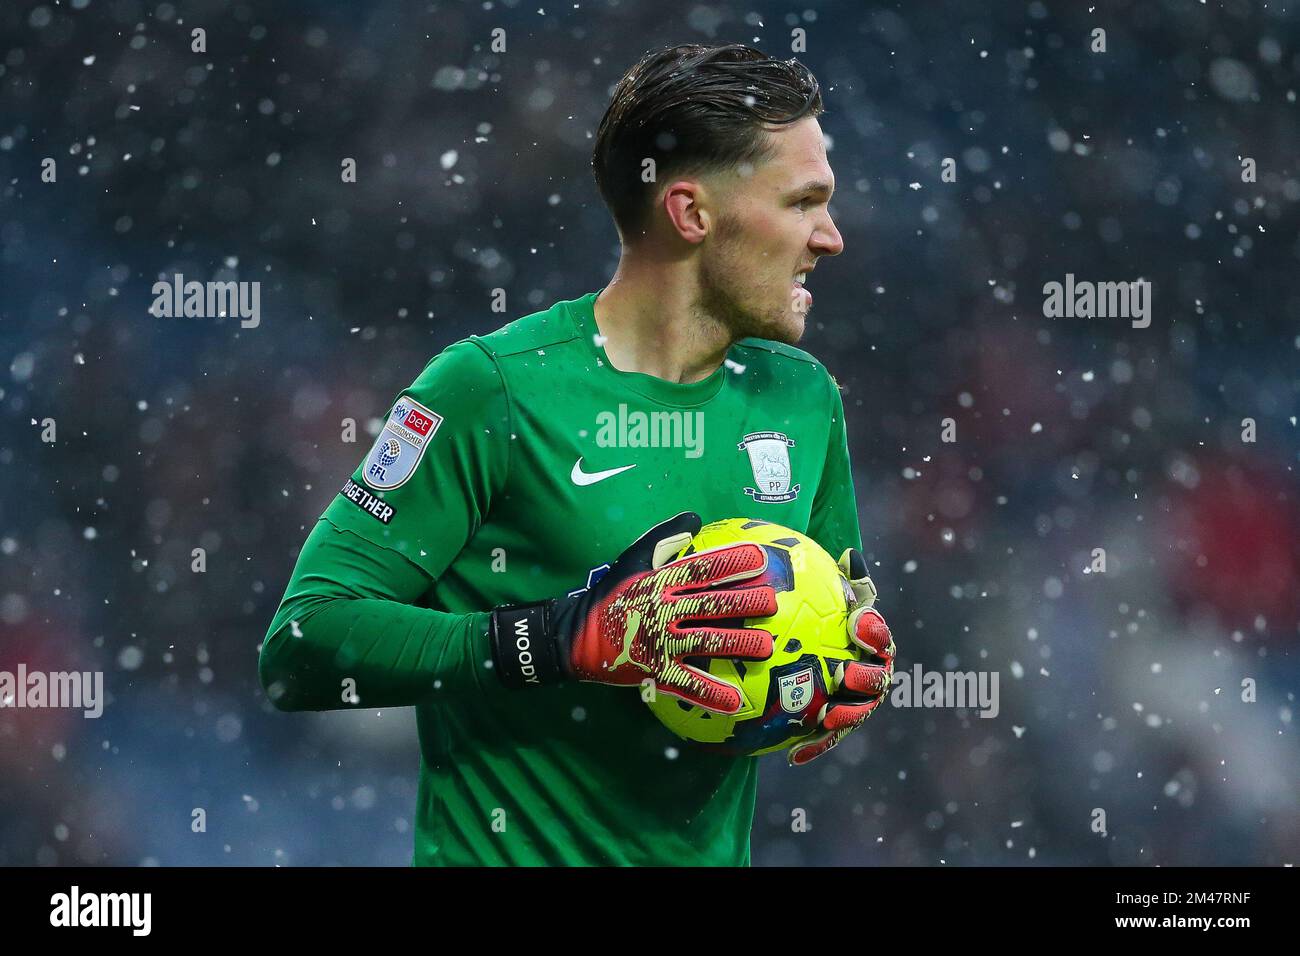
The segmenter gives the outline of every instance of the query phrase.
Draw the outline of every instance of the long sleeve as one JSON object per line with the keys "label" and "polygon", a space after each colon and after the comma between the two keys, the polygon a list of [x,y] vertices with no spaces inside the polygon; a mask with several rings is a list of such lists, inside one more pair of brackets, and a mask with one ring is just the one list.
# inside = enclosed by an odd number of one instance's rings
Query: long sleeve
{"label": "long sleeve", "polygon": [[351,532],[341,531],[322,518],[309,535],[264,644],[259,663],[261,681],[273,703],[283,711],[410,706],[431,693],[479,692],[487,680],[496,680],[483,664],[491,657],[487,640],[489,613],[456,614],[412,606],[432,583],[428,576],[396,552],[375,547]]}
{"label": "long sleeve", "polygon": [[287,710],[414,705],[431,693],[479,692],[498,683],[484,665],[491,658],[487,636],[490,608],[472,613],[453,613],[417,605],[477,530],[509,473],[510,400],[493,358],[473,340],[463,340],[442,351],[395,401],[371,450],[327,508],[308,537],[262,647],[258,670],[263,686],[277,707]]}

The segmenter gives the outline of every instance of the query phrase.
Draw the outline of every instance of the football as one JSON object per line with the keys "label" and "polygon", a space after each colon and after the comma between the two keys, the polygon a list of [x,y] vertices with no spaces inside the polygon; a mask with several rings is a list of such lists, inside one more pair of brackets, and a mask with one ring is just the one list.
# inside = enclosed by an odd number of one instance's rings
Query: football
{"label": "football", "polygon": [[[783,526],[760,520],[733,517],[707,524],[674,559],[716,547],[744,542],[756,543],[765,549],[777,596],[778,612],[771,616],[745,619],[743,624],[768,630],[774,637],[774,652],[767,661],[752,662],[723,658],[686,658],[684,662],[736,686],[742,694],[742,709],[735,715],[718,715],[666,693],[655,693],[647,703],[657,718],[678,736],[719,752],[755,756],[786,749],[815,731],[821,707],[827,701],[835,668],[843,659],[864,659],[847,635],[846,622],[854,592],[835,560],[811,538]],[[715,622],[727,626],[739,626],[739,622]]]}

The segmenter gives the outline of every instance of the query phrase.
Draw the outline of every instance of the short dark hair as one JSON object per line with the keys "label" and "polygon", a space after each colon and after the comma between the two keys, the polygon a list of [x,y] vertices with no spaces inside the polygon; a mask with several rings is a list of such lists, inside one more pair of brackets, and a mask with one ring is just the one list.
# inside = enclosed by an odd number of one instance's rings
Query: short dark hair
{"label": "short dark hair", "polygon": [[[690,44],[655,50],[644,55],[619,81],[596,134],[592,164],[598,188],[625,239],[643,230],[656,186],[668,175],[728,168],[767,159],[773,149],[762,128],[766,125],[784,125],[823,113],[819,83],[810,71],[795,59],[780,61],[744,44],[712,46]],[[652,158],[657,182],[642,181],[643,161]]]}

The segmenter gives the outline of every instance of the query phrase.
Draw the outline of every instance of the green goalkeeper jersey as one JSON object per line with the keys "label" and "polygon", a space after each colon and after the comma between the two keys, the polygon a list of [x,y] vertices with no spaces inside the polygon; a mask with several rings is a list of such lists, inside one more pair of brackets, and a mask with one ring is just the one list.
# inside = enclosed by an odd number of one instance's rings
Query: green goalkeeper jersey
{"label": "green goalkeeper jersey", "polygon": [[725,364],[704,380],[683,384],[614,368],[601,347],[590,293],[449,346],[396,399],[370,452],[327,507],[308,538],[261,651],[261,678],[276,706],[289,710],[416,706],[422,756],[415,830],[415,864],[747,864],[759,761],[695,749],[660,726],[635,689],[583,683],[510,691],[493,674],[487,635],[490,609],[500,604],[542,601],[583,587],[647,528],[682,511],[696,511],[705,522],[732,517],[762,518],[806,533],[833,555],[861,545],[840,394],[826,368],[800,349],[755,338],[733,344]]}

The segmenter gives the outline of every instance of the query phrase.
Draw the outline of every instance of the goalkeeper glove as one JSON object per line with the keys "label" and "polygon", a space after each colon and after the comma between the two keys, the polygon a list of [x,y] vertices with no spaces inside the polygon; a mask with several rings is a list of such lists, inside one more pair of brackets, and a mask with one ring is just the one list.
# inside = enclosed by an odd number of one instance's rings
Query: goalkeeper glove
{"label": "goalkeeper glove", "polygon": [[819,733],[791,748],[788,759],[792,765],[803,765],[826,753],[866,720],[887,697],[892,681],[896,649],[891,633],[882,616],[873,607],[877,594],[862,554],[855,548],[844,550],[838,562],[854,592],[855,600],[847,619],[848,634],[852,643],[872,657],[871,662],[852,660],[838,662],[834,674],[835,682],[831,697],[819,713]]}
{"label": "goalkeeper glove", "polygon": [[[686,657],[725,657],[753,661],[766,660],[774,651],[771,632],[735,626],[735,619],[769,616],[777,611],[776,591],[768,580],[767,554],[759,545],[744,543],[707,550],[668,563],[701,528],[700,516],[687,511],[655,526],[639,537],[592,587],[575,594],[537,604],[500,606],[493,611],[490,632],[495,668],[507,687],[541,686],[571,679],[634,687],[650,677],[658,690],[719,714],[736,714],[743,704],[739,689],[682,662]],[[704,623],[726,618],[725,626]]]}

